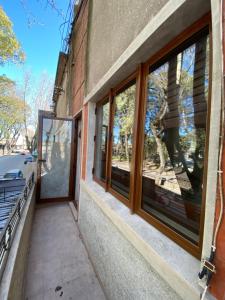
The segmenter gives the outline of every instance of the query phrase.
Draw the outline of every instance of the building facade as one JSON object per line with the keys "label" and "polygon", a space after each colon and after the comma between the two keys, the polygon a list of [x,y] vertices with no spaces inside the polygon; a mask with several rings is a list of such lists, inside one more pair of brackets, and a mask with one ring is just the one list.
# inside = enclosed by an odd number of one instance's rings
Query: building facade
{"label": "building facade", "polygon": [[82,0],[75,8],[75,15],[71,30],[67,53],[60,52],[53,99],[56,118],[73,118],[73,134],[71,156],[72,161],[70,179],[73,183],[72,197],[78,210],[78,222],[81,234],[100,281],[109,299],[200,299],[225,299],[225,227],[223,201],[223,180],[224,158],[223,154],[224,100],[224,10],[223,1],[205,0],[162,0],[158,1]]}

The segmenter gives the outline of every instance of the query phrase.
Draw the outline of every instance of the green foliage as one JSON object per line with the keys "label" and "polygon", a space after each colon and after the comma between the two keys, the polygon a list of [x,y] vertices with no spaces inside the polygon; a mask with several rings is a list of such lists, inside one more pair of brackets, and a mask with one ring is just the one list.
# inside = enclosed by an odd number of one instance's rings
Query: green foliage
{"label": "green foliage", "polygon": [[131,150],[133,127],[134,123],[135,101],[135,96],[136,86],[132,85],[121,93],[115,97],[116,104],[114,120],[114,136],[116,133],[117,137],[113,141],[117,143],[117,146],[115,147],[113,155],[114,159],[119,156],[119,161],[125,160],[130,161],[131,157]]}
{"label": "green foliage", "polygon": [[23,121],[23,106],[24,108],[23,102],[19,99],[13,97],[5,96],[1,96],[0,99],[0,135],[6,139],[10,138],[12,131],[22,127]]}
{"label": "green foliage", "polygon": [[11,62],[15,63],[16,62],[23,62],[25,58],[25,56],[17,39],[13,30],[13,24],[5,13],[2,7],[0,5],[0,65],[4,65],[7,62]]}
{"label": "green foliage", "polygon": [[120,135],[125,135],[125,134],[129,135],[132,134],[133,125],[134,121],[135,101],[135,92],[136,88],[135,85],[133,85],[127,89],[122,93],[117,96],[116,97],[116,114],[115,123],[120,129]]}
{"label": "green foliage", "polygon": [[27,105],[24,104],[24,101],[17,97],[15,91],[15,83],[6,77],[4,76],[0,76],[0,141],[5,144],[9,146],[9,149],[15,142],[18,137],[20,132],[24,125],[24,118],[26,113],[29,113],[30,109]]}

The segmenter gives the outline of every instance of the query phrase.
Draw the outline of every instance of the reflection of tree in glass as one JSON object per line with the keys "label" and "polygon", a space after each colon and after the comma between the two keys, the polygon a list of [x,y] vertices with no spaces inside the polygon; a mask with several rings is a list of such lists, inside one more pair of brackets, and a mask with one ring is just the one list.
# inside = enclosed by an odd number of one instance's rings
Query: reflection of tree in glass
{"label": "reflection of tree in glass", "polygon": [[148,94],[145,127],[145,158],[144,169],[155,165],[160,174],[165,171],[166,165],[174,168],[177,180],[182,190],[191,189],[194,195],[200,196],[203,170],[203,164],[205,141],[205,129],[207,105],[206,101],[208,92],[208,57],[209,49],[207,36],[200,40],[176,56],[172,57],[169,61],[150,73],[148,85]]}
{"label": "reflection of tree in glass", "polygon": [[101,146],[100,144],[101,149],[105,154],[106,156],[106,151],[107,137],[108,131],[109,115],[109,103],[107,102],[106,104],[102,106],[103,111],[102,116],[101,134]]}
{"label": "reflection of tree in glass", "polygon": [[131,151],[132,143],[133,125],[134,121],[135,99],[135,93],[136,87],[133,85],[115,97],[115,104],[116,102],[114,121],[114,145],[113,154],[114,158],[118,157],[119,161],[125,160],[130,162],[131,156],[132,155]]}
{"label": "reflection of tree in glass", "polygon": [[[149,149],[149,151],[145,151],[145,155],[149,155],[149,157],[145,157],[145,159],[152,159],[158,167],[158,163],[160,167],[160,172],[164,171],[165,165],[165,156],[166,154],[162,142],[163,125],[162,121],[164,117],[167,110],[166,92],[167,84],[167,79],[166,74],[167,64],[165,64],[150,75],[149,81],[148,85],[149,95],[147,103],[146,120],[145,125],[145,132],[146,136],[145,141],[146,145],[144,146]],[[149,147],[151,144],[155,144],[155,146],[150,148]],[[157,155],[156,153],[155,149],[157,149]]]}

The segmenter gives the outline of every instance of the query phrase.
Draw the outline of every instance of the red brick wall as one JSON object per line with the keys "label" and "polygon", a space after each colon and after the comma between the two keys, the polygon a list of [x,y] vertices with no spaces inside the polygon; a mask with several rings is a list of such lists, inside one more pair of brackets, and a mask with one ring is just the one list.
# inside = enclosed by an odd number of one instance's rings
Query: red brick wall
{"label": "red brick wall", "polygon": [[78,18],[76,21],[75,26],[73,30],[72,40],[73,62],[72,60],[73,65],[72,78],[72,115],[75,115],[82,109],[84,96],[85,79],[86,59],[86,53],[87,37],[88,15],[88,1],[84,0],[81,7]]}

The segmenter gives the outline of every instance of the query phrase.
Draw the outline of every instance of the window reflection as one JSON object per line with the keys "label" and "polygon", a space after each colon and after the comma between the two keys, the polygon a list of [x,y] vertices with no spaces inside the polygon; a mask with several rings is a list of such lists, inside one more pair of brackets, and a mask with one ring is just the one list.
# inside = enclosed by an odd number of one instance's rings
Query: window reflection
{"label": "window reflection", "polygon": [[107,102],[97,108],[97,112],[96,133],[96,149],[95,170],[95,176],[99,179],[103,181],[107,180],[106,179],[106,165],[107,147],[108,133],[109,113],[109,103],[107,99]]}
{"label": "window reflection", "polygon": [[130,169],[132,153],[132,141],[134,118],[135,103],[136,89],[136,85],[132,83],[132,85],[119,94],[115,96],[115,106],[113,128],[112,151],[112,157],[111,180],[111,187],[125,197],[129,199],[130,177]]}
{"label": "window reflection", "polygon": [[185,236],[194,243],[198,243],[199,239],[200,214],[201,206],[203,173],[206,132],[206,117],[207,113],[209,45],[208,36],[205,35],[182,51],[172,56],[163,64],[151,69],[148,79],[148,91],[145,124],[144,152],[142,184],[142,208],[178,232]]}

